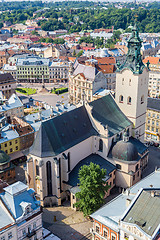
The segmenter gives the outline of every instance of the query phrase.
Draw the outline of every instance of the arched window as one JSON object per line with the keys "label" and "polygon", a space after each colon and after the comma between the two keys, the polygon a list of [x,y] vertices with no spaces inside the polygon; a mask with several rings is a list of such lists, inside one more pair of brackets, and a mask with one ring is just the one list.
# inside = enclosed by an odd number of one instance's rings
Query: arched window
{"label": "arched window", "polygon": [[124,85],[124,78],[122,78],[122,85]]}
{"label": "arched window", "polygon": [[119,100],[120,103],[123,103],[123,97],[124,96],[120,95]]}
{"label": "arched window", "polygon": [[131,86],[131,79],[129,79],[129,86]]}
{"label": "arched window", "polygon": [[99,141],[99,151],[103,152],[103,142],[101,138]]}
{"label": "arched window", "polygon": [[131,106],[131,97],[129,96],[127,100],[127,104],[130,104]]}
{"label": "arched window", "polygon": [[52,195],[52,181],[51,166],[51,162],[49,161],[48,160],[46,164],[47,178],[47,186],[48,196],[51,195]]}
{"label": "arched window", "polygon": [[144,95],[142,95],[141,98],[141,104],[145,103],[144,102]]}

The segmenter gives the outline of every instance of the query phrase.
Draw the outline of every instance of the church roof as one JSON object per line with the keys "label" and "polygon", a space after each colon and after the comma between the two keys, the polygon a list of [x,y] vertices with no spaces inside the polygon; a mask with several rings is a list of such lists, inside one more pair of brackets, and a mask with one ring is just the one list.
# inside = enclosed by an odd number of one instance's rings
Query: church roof
{"label": "church roof", "polygon": [[42,123],[40,128],[38,132],[32,148],[31,149],[30,153],[36,156],[43,157],[55,156],[64,151],[83,141],[93,135],[97,135],[98,133],[93,127],[91,123],[86,110],[84,106],[81,107],[73,110],[56,117],[43,122]]}
{"label": "church roof", "polygon": [[[55,156],[83,141],[91,136],[97,135],[99,134],[94,128],[91,122],[85,106],[80,107],[75,109],[71,111],[43,122],[42,122],[33,145],[31,148],[30,153],[35,156],[44,157]],[[109,136],[112,136],[122,131],[126,128],[132,124],[122,112],[119,108],[110,94],[90,103],[92,107],[92,114],[95,119],[104,125],[108,125]]]}
{"label": "church roof", "polygon": [[[117,72],[121,71],[126,68],[126,69],[130,69],[134,74],[140,74],[142,73],[145,66],[142,60],[141,50],[142,44],[142,40],[140,39],[138,29],[136,24],[132,29],[132,34],[129,40],[128,41],[128,51],[127,56],[125,61],[121,66],[120,63],[117,63]],[[149,65],[146,66],[149,68]]]}
{"label": "church roof", "polygon": [[90,155],[79,162],[69,174],[69,179],[67,183],[69,185],[73,186],[77,186],[77,185],[79,182],[79,178],[78,174],[80,169],[83,165],[90,165],[91,162],[95,164],[96,164],[100,165],[101,169],[105,169],[106,170],[106,174],[108,177],[110,173],[115,169],[117,168],[111,163],[102,157],[97,154],[92,154]]}
{"label": "church roof", "polygon": [[112,150],[112,154],[113,158],[114,158],[126,161],[135,161],[139,160],[138,152],[137,149],[134,144],[128,141],[126,141],[120,140],[122,141],[118,141],[115,145]]}
{"label": "church roof", "polygon": [[109,135],[110,137],[120,132],[124,129],[128,127],[132,124],[129,119],[125,116],[115,102],[115,101],[111,95],[109,94],[104,97],[100,98],[95,101],[94,101],[89,104],[93,107],[92,112],[93,117],[104,125],[107,125],[108,127]]}

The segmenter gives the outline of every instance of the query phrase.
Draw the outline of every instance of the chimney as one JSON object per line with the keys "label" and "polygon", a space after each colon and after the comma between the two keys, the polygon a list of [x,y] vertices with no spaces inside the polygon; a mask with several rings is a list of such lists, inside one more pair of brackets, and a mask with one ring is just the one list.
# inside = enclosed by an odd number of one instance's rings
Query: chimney
{"label": "chimney", "polygon": [[131,199],[127,198],[126,201],[126,206],[128,207],[130,204],[131,203]]}
{"label": "chimney", "polygon": [[155,191],[151,191],[151,197],[155,197]]}

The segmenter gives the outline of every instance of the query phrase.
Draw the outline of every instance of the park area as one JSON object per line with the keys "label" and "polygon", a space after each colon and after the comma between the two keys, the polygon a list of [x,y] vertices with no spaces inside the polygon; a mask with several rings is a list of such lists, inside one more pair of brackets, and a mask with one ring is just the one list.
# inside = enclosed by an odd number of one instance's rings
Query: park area
{"label": "park area", "polygon": [[25,95],[29,95],[36,94],[36,89],[32,88],[16,88],[16,92],[18,92]]}

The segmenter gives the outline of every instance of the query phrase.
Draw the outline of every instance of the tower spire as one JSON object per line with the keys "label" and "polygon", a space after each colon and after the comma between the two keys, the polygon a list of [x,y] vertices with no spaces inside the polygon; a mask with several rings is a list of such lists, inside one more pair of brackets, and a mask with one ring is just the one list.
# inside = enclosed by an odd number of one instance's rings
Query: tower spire
{"label": "tower spire", "polygon": [[132,32],[131,36],[128,41],[128,51],[127,55],[126,60],[121,66],[117,66],[117,72],[121,71],[125,68],[127,68],[131,70],[134,74],[140,74],[142,73],[145,66],[143,63],[142,58],[141,51],[142,41],[139,36],[139,32],[137,24],[137,20],[136,20],[138,16],[136,14],[135,19],[135,24],[133,28],[132,26]]}

